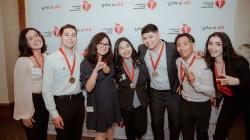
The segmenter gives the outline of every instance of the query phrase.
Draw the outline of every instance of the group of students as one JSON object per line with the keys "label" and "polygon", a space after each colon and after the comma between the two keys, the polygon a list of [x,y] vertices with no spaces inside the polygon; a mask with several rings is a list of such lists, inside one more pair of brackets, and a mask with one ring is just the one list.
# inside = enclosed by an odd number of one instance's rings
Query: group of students
{"label": "group of students", "polygon": [[[196,140],[208,140],[208,128],[212,106],[217,107],[221,100],[224,100],[217,122],[214,136],[214,140],[226,140],[229,130],[239,113],[243,111],[245,115],[246,132],[250,130],[250,73],[248,61],[235,53],[230,40],[226,33],[216,32],[209,36],[206,43],[204,57],[194,52],[195,40],[193,36],[187,33],[177,35],[174,43],[167,42],[161,39],[157,26],[153,24],[147,24],[142,28],[141,33],[143,42],[136,51],[129,39],[122,37],[117,39],[113,49],[108,35],[102,32],[95,34],[88,45],[84,57],[74,49],[77,43],[77,30],[74,25],[66,24],[60,28],[61,47],[51,55],[45,55],[46,49],[45,39],[39,31],[33,28],[26,28],[19,35],[19,46],[20,56],[17,60],[14,71],[14,89],[15,97],[14,119],[21,121],[29,140],[46,140],[49,115],[51,115],[57,133],[56,140],[80,140],[86,111],[86,123],[87,129],[96,130],[95,140],[114,140],[114,126],[125,126],[125,132],[128,140],[141,139],[147,130],[147,106],[149,105],[153,135],[155,140],[164,140],[164,121],[165,109],[167,109],[170,134],[170,140],[179,140],[180,131],[184,140],[193,140],[196,132]],[[87,107],[85,108],[85,100],[82,91],[87,91]],[[250,139],[247,132],[246,139]]]}

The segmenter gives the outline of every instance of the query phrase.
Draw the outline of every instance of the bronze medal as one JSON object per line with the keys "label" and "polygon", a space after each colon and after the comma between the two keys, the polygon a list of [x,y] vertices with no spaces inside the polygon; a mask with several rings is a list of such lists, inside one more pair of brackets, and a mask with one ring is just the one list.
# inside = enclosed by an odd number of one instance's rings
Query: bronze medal
{"label": "bronze medal", "polygon": [[108,67],[104,67],[103,70],[103,72],[106,74],[110,73],[110,67],[106,66]]}
{"label": "bronze medal", "polygon": [[134,89],[135,88],[135,84],[131,83],[130,86],[130,88]]}
{"label": "bronze medal", "polygon": [[70,77],[69,80],[69,81],[72,85],[75,81],[75,78],[74,77]]}
{"label": "bronze medal", "polygon": [[216,92],[216,97],[219,99],[223,98],[222,97],[222,93],[219,91]]}
{"label": "bronze medal", "polygon": [[155,71],[154,71],[151,73],[152,77],[157,77],[158,75],[159,74]]}

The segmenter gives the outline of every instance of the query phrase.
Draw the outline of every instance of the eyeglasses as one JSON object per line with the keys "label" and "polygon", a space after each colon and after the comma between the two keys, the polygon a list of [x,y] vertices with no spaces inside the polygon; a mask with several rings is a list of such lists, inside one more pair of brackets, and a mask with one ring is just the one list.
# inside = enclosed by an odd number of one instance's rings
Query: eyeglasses
{"label": "eyeglasses", "polygon": [[109,48],[110,46],[110,44],[100,43],[98,43],[98,46],[101,48],[105,47]]}
{"label": "eyeglasses", "polygon": [[40,34],[36,34],[33,36],[28,36],[27,39],[29,41],[33,41],[37,39],[38,37],[42,37],[41,36]]}

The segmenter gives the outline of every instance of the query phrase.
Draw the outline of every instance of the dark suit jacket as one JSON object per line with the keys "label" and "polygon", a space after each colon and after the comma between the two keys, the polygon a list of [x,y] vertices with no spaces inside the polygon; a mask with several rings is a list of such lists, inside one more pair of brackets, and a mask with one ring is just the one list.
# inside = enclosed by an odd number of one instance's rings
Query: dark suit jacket
{"label": "dark suit jacket", "polygon": [[[178,54],[175,46],[174,43],[170,43],[163,40],[165,42],[166,50],[167,65],[168,74],[170,85],[170,90],[172,94],[176,94],[176,91],[178,87],[179,83],[178,77],[177,74],[176,60],[179,56]],[[138,48],[138,52],[140,59],[141,62],[145,63],[144,58],[146,53],[148,49],[144,44],[140,44]],[[148,70],[147,71],[148,73]]]}
{"label": "dark suit jacket", "polygon": [[[147,83],[147,78],[145,75],[147,74],[145,65],[138,63],[137,64],[137,68],[139,68],[139,72],[136,88],[134,89],[130,88],[130,85],[131,81],[127,75],[123,67],[121,65],[121,68],[119,72],[116,72],[115,77],[116,82],[118,87],[118,94],[119,98],[120,108],[126,110],[132,110],[133,100],[134,95],[135,91],[136,90],[139,100],[143,108],[146,108],[148,103]],[[126,75],[126,79],[124,79],[123,80],[122,75]]]}
{"label": "dark suit jacket", "polygon": [[[240,84],[240,85],[233,86],[229,86],[230,88],[233,92],[233,96],[244,109],[250,111],[250,73],[248,61],[243,58],[238,58],[234,60],[233,60],[229,63],[225,64],[226,75],[228,75],[234,77],[239,78]],[[215,78],[214,81],[215,83]]]}

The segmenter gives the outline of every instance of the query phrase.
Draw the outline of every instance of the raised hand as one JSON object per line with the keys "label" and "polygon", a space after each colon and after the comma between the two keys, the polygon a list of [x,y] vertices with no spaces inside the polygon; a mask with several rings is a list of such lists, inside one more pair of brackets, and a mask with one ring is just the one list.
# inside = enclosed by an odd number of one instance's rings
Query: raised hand
{"label": "raised hand", "polygon": [[220,85],[239,85],[240,83],[239,79],[234,77],[219,73],[218,76],[221,78],[217,78],[216,81],[218,81],[222,84]]}

